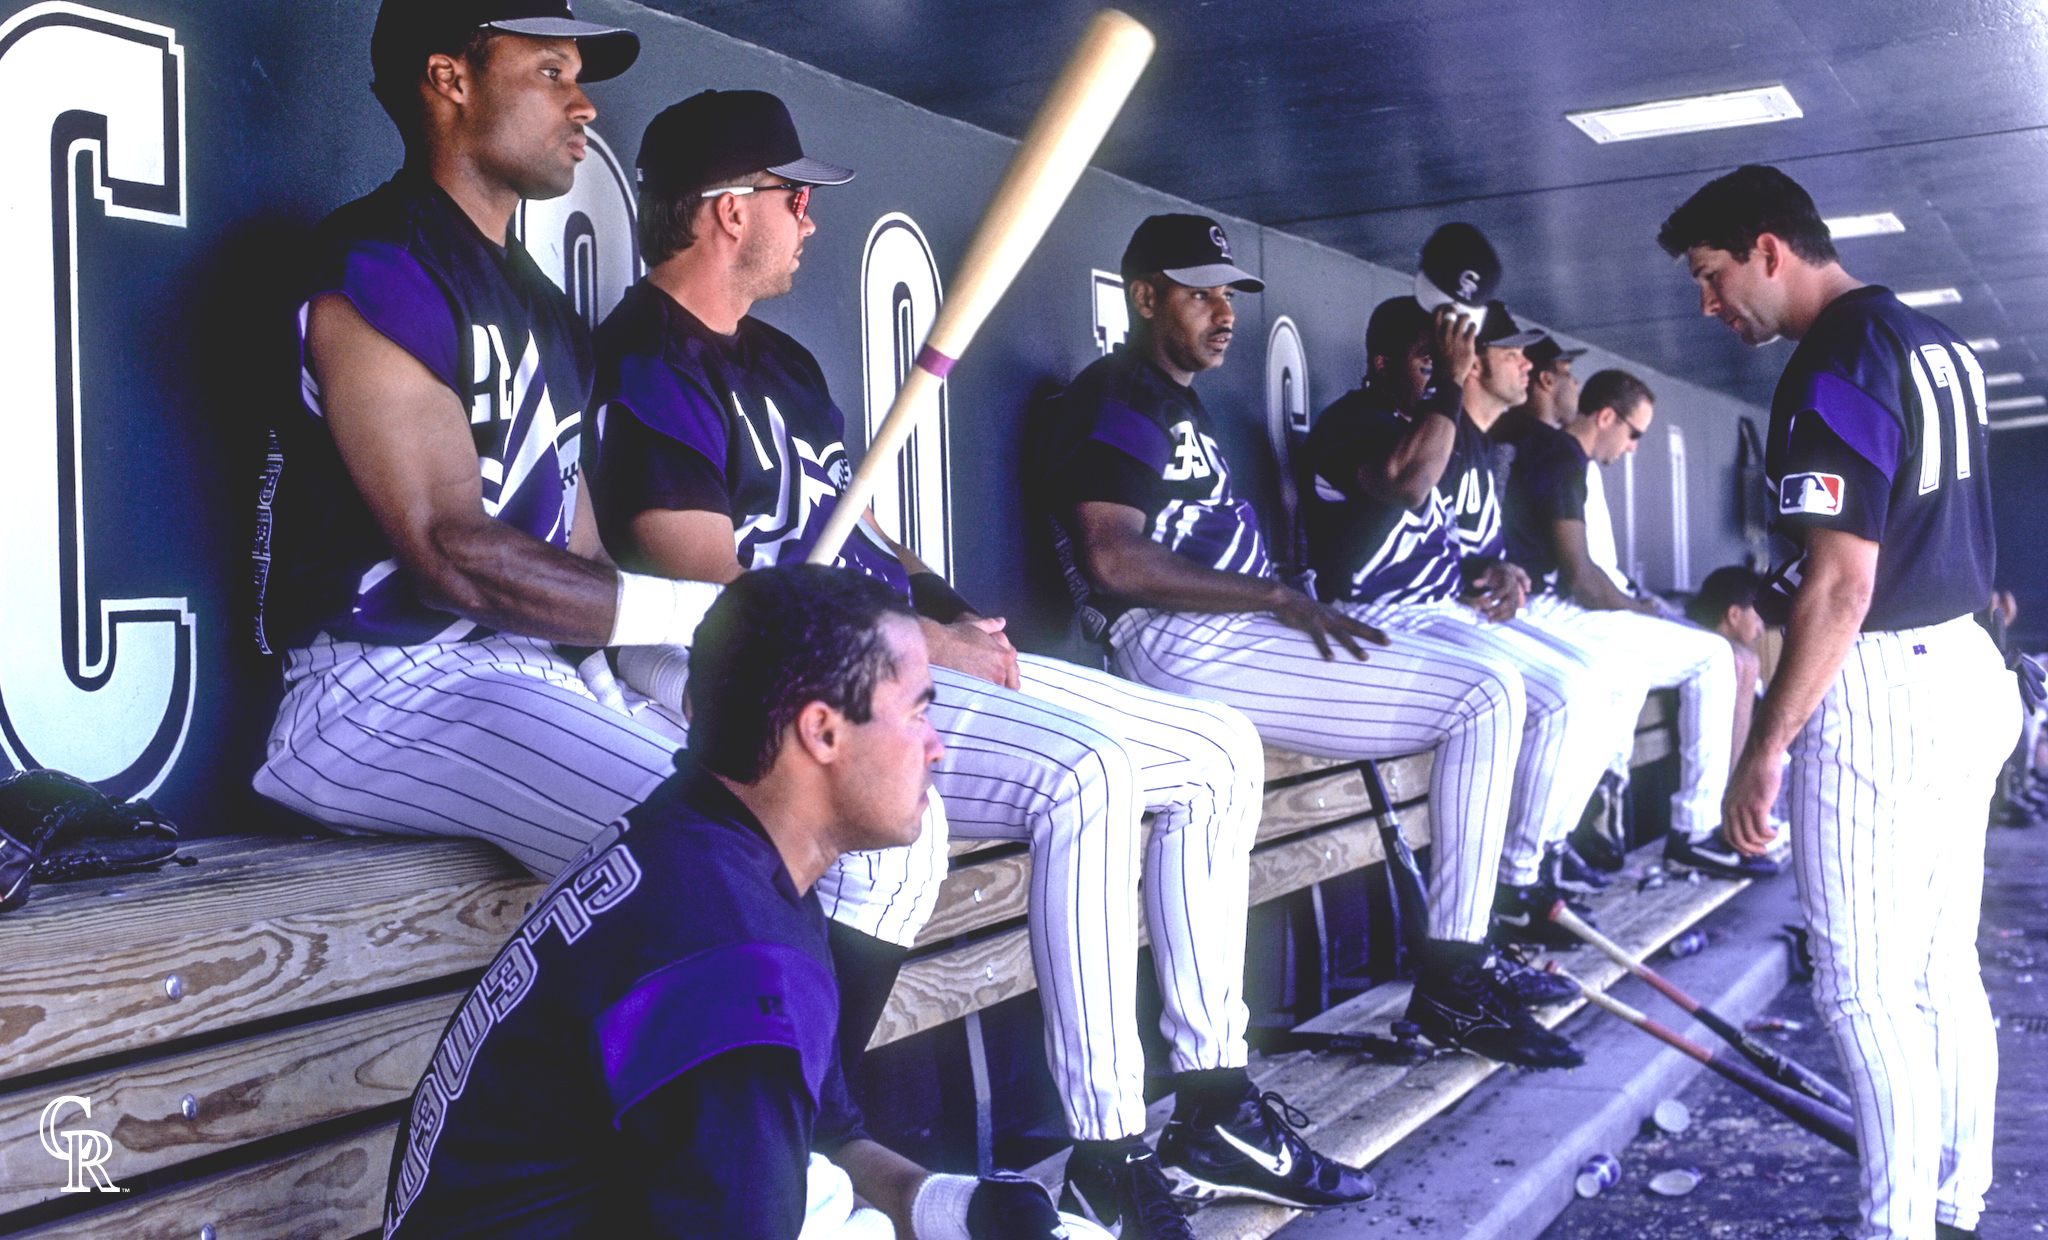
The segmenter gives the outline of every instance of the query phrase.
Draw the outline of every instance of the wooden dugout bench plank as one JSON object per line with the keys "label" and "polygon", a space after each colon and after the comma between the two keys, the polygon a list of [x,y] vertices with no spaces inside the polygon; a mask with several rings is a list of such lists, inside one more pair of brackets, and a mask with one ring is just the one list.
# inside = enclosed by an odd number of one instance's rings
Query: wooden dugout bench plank
{"label": "wooden dugout bench plank", "polygon": [[[462,841],[328,839],[209,839],[187,846],[197,868],[40,890],[27,907],[0,920],[0,956],[11,963],[0,983],[0,1137],[12,1158],[0,1162],[0,1218],[61,1188],[61,1166],[16,1165],[43,1102],[64,1091],[95,1098],[92,1126],[112,1134],[119,1152],[107,1169],[120,1180],[164,1169],[358,1114],[407,1097],[470,971],[485,965],[543,887],[494,850]],[[393,1128],[386,1124],[47,1225],[33,1236],[190,1236],[211,1223],[219,1236],[352,1236],[376,1228]],[[1028,991],[1034,984],[1022,919],[1028,895],[1029,856],[1006,842],[954,841],[954,871],[922,945],[935,950],[909,964],[876,1041],[888,1041]],[[1267,789],[1252,870],[1252,903],[1262,902],[1383,859],[1358,764],[1268,750]],[[1429,755],[1379,764],[1412,846],[1427,843]],[[278,1022],[345,1000],[360,1006],[397,987],[442,984],[450,991],[276,1030]],[[167,1057],[95,1072],[94,1061],[163,1045]],[[202,1046],[206,1042],[257,1020],[271,1032]],[[1655,697],[1643,720],[1645,737],[1657,733]],[[37,1075],[36,1088],[9,1091],[8,1080]],[[174,973],[182,983],[176,1000],[163,987]],[[184,1095],[194,1096],[195,1119],[181,1114]],[[82,1074],[48,1083],[70,1063]]]}

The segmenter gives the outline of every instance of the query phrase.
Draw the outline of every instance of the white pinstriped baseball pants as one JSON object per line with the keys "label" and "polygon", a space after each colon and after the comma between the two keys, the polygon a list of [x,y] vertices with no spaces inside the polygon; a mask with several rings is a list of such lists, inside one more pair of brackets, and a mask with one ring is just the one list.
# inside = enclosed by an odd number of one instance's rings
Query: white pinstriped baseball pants
{"label": "white pinstriped baseball pants", "polygon": [[1496,878],[1513,790],[1516,753],[1521,743],[1525,695],[1522,674],[1505,658],[1471,652],[1417,633],[1398,634],[1389,648],[1371,647],[1364,663],[1340,650],[1333,660],[1323,660],[1308,636],[1263,613],[1206,614],[1135,609],[1111,626],[1112,668],[1120,674],[1164,690],[1226,703],[1248,715],[1264,739],[1277,746],[1332,759],[1389,759],[1434,749],[1431,798],[1430,936],[1479,943],[1489,930]]}
{"label": "white pinstriped baseball pants", "polygon": [[1138,916],[1143,908],[1164,1008],[1161,1021],[1175,1071],[1244,1066],[1249,1015],[1242,998],[1250,855],[1262,807],[1263,750],[1249,721],[1227,706],[1166,694],[1060,660],[1020,655],[1021,693],[946,668],[932,668],[937,694],[930,716],[947,749],[933,779],[947,819],[909,848],[845,855],[817,884],[827,915],[852,928],[907,947],[928,919],[946,870],[947,837],[1028,841],[1032,860],[1028,925],[1045,1020],[1047,1056],[1075,1139],[1108,1141],[1144,1130],[1144,1064],[1137,1017]]}
{"label": "white pinstriped baseball pants", "polygon": [[673,770],[674,742],[600,704],[550,642],[499,634],[471,642],[399,647],[336,642],[323,636],[286,656],[286,692],[270,735],[267,756],[252,780],[255,791],[340,831],[476,838],[499,846],[539,877],[551,879],[604,828],[647,797]]}
{"label": "white pinstriped baseball pants", "polygon": [[[1732,760],[1735,678],[1732,646],[1717,633],[1687,624],[1627,611],[1590,610],[1552,594],[1531,598],[1522,615],[1532,625],[1602,654],[1602,668],[1620,677],[1632,668],[1642,689],[1677,687],[1679,694],[1680,785],[1671,798],[1670,829],[1692,840],[1704,839],[1719,827],[1722,801]],[[1634,726],[1644,698],[1638,692],[1613,743],[1610,756],[1626,761],[1634,746]]]}
{"label": "white pinstriped baseball pants", "polygon": [[1536,883],[1544,850],[1573,831],[1606,766],[1617,729],[1631,735],[1645,689],[1634,673],[1563,637],[1518,620],[1497,624],[1454,600],[1423,604],[1343,604],[1345,610],[1362,621],[1390,632],[1417,633],[1474,653],[1504,658],[1522,673],[1526,695],[1525,726],[1516,765],[1506,836],[1499,867],[1500,882],[1517,887]]}
{"label": "white pinstriped baseball pants", "polygon": [[1935,627],[1861,635],[1824,700],[1790,748],[1787,798],[1799,895],[1808,920],[1816,969],[1815,996],[1849,1073],[1860,1149],[1865,1240],[1931,1240],[1936,1220],[1974,1230],[1992,1177],[1992,1135],[1998,1049],[1977,955],[1987,814],[1998,772],[2021,726],[2017,689],[1988,635],[1967,616]]}

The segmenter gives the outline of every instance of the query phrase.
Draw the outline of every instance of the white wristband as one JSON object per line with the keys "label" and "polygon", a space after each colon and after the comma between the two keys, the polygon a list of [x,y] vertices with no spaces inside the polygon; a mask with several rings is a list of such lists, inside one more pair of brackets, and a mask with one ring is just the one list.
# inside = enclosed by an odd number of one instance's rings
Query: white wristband
{"label": "white wristband", "polygon": [[672,644],[646,646],[626,646],[617,648],[618,678],[637,692],[680,714],[684,711],[684,699],[689,670],[689,650]]}
{"label": "white wristband", "polygon": [[912,1217],[915,1240],[970,1240],[967,1222],[969,1203],[980,1182],[977,1177],[939,1174],[931,1174],[921,1183],[914,1199]]}
{"label": "white wristband", "polygon": [[701,620],[722,591],[721,586],[695,581],[679,581],[652,575],[620,572],[614,626],[606,646],[669,644],[688,647]]}

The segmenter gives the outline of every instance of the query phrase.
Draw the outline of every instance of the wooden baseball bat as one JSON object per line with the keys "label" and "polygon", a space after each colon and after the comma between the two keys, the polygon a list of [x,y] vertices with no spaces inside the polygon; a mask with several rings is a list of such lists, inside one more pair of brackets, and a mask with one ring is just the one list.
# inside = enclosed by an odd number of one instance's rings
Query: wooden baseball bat
{"label": "wooden baseball bat", "polygon": [[935,398],[939,386],[1045,233],[1109,128],[1152,54],[1156,42],[1147,28],[1115,9],[1103,9],[1095,15],[1018,148],[976,232],[918,356],[810,554],[810,563],[831,564],[868,503],[881,476],[891,469],[920,412]]}
{"label": "wooden baseball bat", "polygon": [[1845,1092],[1810,1069],[1757,1040],[1713,1010],[1705,1006],[1571,912],[1562,899],[1552,907],[1550,918],[1618,963],[1710,1029],[1772,1079],[1829,1106],[1845,1112],[1853,1110],[1853,1104]]}
{"label": "wooden baseball bat", "polygon": [[1652,1019],[1640,1011],[1580,981],[1551,961],[1547,967],[1553,972],[1577,982],[1587,1000],[1685,1054],[1768,1103],[1802,1127],[1853,1156],[1858,1152],[1853,1119],[1845,1112],[1800,1093],[1763,1075],[1745,1062],[1707,1049]]}

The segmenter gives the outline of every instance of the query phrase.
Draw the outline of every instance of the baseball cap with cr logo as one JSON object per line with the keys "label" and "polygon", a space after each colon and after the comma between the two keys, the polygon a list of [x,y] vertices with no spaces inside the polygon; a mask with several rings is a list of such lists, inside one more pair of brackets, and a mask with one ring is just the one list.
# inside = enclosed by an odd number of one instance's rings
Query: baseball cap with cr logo
{"label": "baseball cap with cr logo", "polygon": [[1159,271],[1178,284],[1195,288],[1209,288],[1225,285],[1247,292],[1262,292],[1263,281],[1235,265],[1224,230],[1211,218],[1189,214],[1162,214],[1147,218],[1134,233],[1120,263],[1120,273],[1126,277]]}

